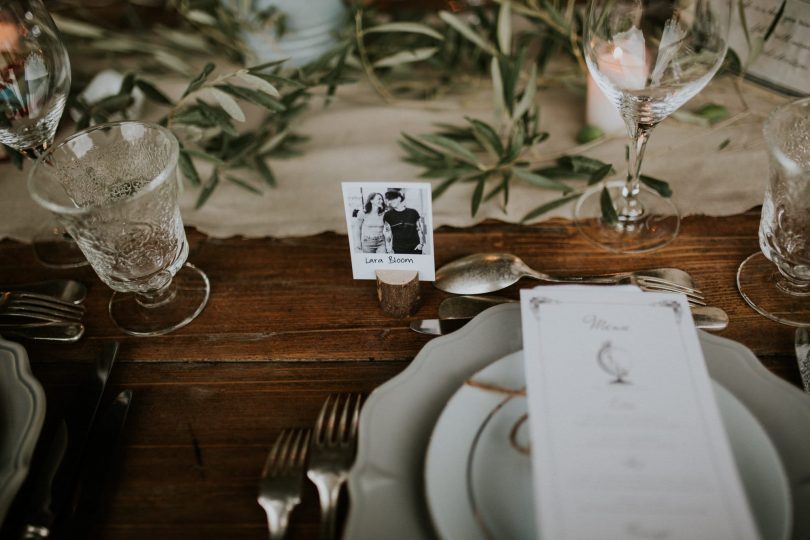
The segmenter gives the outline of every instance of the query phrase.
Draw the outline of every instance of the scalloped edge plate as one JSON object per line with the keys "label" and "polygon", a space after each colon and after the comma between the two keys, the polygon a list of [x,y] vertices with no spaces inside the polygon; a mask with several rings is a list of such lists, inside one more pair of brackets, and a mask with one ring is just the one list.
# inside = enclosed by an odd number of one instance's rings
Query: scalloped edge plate
{"label": "scalloped edge plate", "polygon": [[43,389],[31,372],[27,352],[21,345],[0,338],[0,525],[3,522],[9,507],[27,475],[31,460],[45,416],[45,395]]}
{"label": "scalloped edge plate", "polygon": [[[432,527],[426,501],[423,476],[425,455],[433,428],[450,397],[473,374],[496,360],[522,348],[520,305],[499,305],[484,311],[460,330],[430,341],[403,372],[375,390],[368,399],[361,414],[357,459],[349,477],[351,504],[345,534],[345,538],[376,540],[380,538],[435,538],[436,534]],[[742,402],[760,423],[776,448],[789,481],[794,508],[810,508],[810,430],[803,427],[810,425],[810,397],[764,368],[752,352],[737,342],[700,332],[700,337],[711,377]],[[810,517],[800,510],[793,513],[793,539],[810,538]]]}

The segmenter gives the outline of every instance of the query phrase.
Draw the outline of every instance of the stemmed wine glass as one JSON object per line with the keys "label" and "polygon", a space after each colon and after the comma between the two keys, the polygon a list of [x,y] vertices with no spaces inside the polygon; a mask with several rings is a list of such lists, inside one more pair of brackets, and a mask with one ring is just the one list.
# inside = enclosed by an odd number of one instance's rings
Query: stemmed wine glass
{"label": "stemmed wine glass", "polygon": [[210,291],[209,280],[203,272],[187,262],[188,246],[177,201],[179,143],[169,130],[161,126],[136,122],[118,122],[98,125],[75,134],[46,151],[37,161],[30,173],[28,181],[29,192],[37,204],[53,213],[74,239],[102,281],[115,291],[109,303],[109,313],[116,325],[126,333],[141,336],[161,335],[186,325],[199,315],[207,303]]}
{"label": "stemmed wine glass", "polygon": [[[0,142],[34,160],[52,145],[59,122],[64,110],[71,83],[71,75],[69,58],[52,20],[41,0],[13,0],[0,2]],[[35,252],[43,264],[56,267],[69,267],[85,265],[86,261],[74,243],[57,227],[48,227],[34,239]]]}
{"label": "stemmed wine glass", "polygon": [[662,121],[705,87],[720,67],[726,53],[732,0],[696,0],[690,3],[666,0],[590,0],[583,38],[585,58],[588,68],[596,83],[624,118],[631,140],[626,180],[615,180],[587,189],[575,207],[575,221],[579,229],[593,242],[611,251],[628,253],[650,251],[664,246],[676,237],[681,222],[677,210],[671,200],[640,184],[641,164],[647,142],[653,129]]}

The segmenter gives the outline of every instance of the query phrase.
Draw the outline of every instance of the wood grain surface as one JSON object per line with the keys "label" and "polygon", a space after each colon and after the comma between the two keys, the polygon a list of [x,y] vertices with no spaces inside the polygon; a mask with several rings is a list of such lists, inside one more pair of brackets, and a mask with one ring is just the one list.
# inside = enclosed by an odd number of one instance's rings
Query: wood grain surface
{"label": "wood grain surface", "polygon": [[[76,278],[89,285],[86,338],[73,346],[26,343],[35,374],[47,389],[50,407],[68,396],[104,341],[120,340],[120,356],[110,381],[109,396],[128,387],[135,393],[116,469],[109,479],[105,507],[98,510],[97,539],[266,539],[264,514],[255,501],[257,482],[268,448],[283,427],[312,425],[323,400],[332,391],[368,392],[402,371],[430,338],[408,330],[408,320],[385,317],[377,303],[374,281],[352,281],[347,237],[333,234],[287,239],[211,239],[189,230],[190,261],[208,273],[213,288],[209,305],[197,320],[174,334],[153,338],[132,338],[119,333],[106,314],[110,292],[89,268],[62,270],[45,269],[34,260],[30,245],[0,241],[0,285],[63,277]],[[435,233],[437,266],[472,252],[505,251],[520,255],[529,265],[549,273],[598,273],[670,265],[690,271],[710,304],[726,309],[732,323],[720,334],[749,346],[769,370],[797,385],[799,380],[793,353],[793,329],[768,321],[748,308],[735,289],[737,265],[757,248],[758,210],[754,212],[725,218],[687,218],[677,241],[657,253],[633,256],[608,254],[588,244],[570,223],[556,220],[529,227],[490,222],[468,229],[443,228]],[[308,484],[302,505],[293,513],[291,538],[317,538],[318,514],[315,490]],[[436,318],[438,303],[449,295],[422,283],[423,304],[412,318]],[[527,280],[501,294],[517,298],[519,288],[534,285]]]}

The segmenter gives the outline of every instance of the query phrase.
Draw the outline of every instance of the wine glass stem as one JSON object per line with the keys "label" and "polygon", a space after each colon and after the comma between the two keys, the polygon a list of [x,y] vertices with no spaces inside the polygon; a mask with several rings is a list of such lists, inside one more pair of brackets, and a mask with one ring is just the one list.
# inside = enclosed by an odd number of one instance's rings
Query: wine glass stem
{"label": "wine glass stem", "polygon": [[17,151],[24,156],[32,160],[37,160],[50,146],[50,141],[45,141],[40,144],[36,146],[27,148],[18,149]]}
{"label": "wine glass stem", "polygon": [[634,123],[628,123],[628,128],[632,141],[630,148],[628,163],[628,171],[625,185],[622,190],[622,198],[618,205],[617,212],[620,222],[631,222],[636,221],[644,215],[644,209],[638,198],[640,187],[640,170],[647,142],[654,126],[649,124]]}

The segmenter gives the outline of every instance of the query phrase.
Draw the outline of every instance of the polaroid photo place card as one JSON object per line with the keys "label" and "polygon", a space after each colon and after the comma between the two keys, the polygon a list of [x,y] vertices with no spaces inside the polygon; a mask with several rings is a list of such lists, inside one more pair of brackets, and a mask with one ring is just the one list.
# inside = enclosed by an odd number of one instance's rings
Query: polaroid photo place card
{"label": "polaroid photo place card", "polygon": [[391,182],[344,182],[342,186],[344,206],[347,223],[354,279],[376,279],[376,270],[414,270],[418,272],[420,281],[433,281],[435,277],[431,188],[429,183]]}

